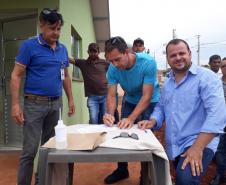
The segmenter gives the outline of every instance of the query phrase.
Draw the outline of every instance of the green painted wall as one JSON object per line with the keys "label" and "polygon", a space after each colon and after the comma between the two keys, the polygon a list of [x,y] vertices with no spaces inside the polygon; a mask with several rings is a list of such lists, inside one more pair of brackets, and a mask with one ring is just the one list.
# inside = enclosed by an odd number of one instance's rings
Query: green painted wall
{"label": "green painted wall", "polygon": [[[0,5],[1,3],[0,10],[2,12],[14,12],[28,10],[32,9],[38,11],[38,14],[44,7],[55,8],[59,8],[59,9],[63,16],[65,23],[62,29],[60,41],[65,44],[67,48],[70,56],[71,54],[71,24],[82,38],[82,58],[87,58],[87,47],[90,42],[95,42],[95,35],[92,17],[90,4],[90,0],[38,0],[40,1],[34,0],[9,0],[11,1],[5,0],[0,0]],[[67,100],[64,93],[63,99],[64,101],[64,108],[63,119],[66,124],[81,123],[88,123],[88,111],[86,107],[86,99],[84,96],[84,86],[83,82],[72,81],[72,87],[76,109],[76,115],[70,118],[69,119],[67,115],[68,109],[67,104]],[[72,66],[69,69],[71,75],[72,73]]]}
{"label": "green painted wall", "polygon": [[[72,25],[80,36],[82,40],[82,58],[87,58],[87,52],[88,44],[91,42],[95,42],[95,36],[93,23],[91,11],[90,2],[89,0],[60,0],[59,4],[60,10],[60,12],[62,12],[65,22],[65,23],[62,29],[61,40],[64,43],[68,46],[69,56],[71,53],[70,47],[71,43],[70,37],[71,33],[71,25]],[[86,107],[86,99],[84,96],[84,83],[82,82],[73,81],[72,86],[75,104],[76,104],[76,115],[71,118],[66,117],[67,111],[68,110],[64,111],[64,118],[65,122],[70,123],[68,124],[75,123],[88,123],[88,111]],[[64,105],[64,109],[66,109],[66,103]],[[67,101],[65,99],[64,102],[66,102]],[[72,67],[71,70],[72,72]]]}

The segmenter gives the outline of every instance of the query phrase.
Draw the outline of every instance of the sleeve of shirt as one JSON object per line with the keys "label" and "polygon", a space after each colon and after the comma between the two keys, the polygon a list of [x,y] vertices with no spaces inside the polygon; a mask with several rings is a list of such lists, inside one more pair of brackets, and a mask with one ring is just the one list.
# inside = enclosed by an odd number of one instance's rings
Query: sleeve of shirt
{"label": "sleeve of shirt", "polygon": [[154,85],[156,81],[157,73],[157,66],[155,60],[151,60],[153,61],[148,61],[148,62],[145,69],[144,70],[145,74],[144,79],[144,84],[150,84]]}
{"label": "sleeve of shirt", "polygon": [[24,41],[21,45],[19,49],[18,53],[16,57],[16,62],[24,65],[27,66],[29,65],[31,60],[31,56],[29,48],[30,48],[28,42],[26,41]]}
{"label": "sleeve of shirt", "polygon": [[65,55],[66,59],[65,67],[69,67],[69,63],[68,52],[65,46],[65,50],[66,56]]}
{"label": "sleeve of shirt", "polygon": [[75,59],[75,64],[74,65],[80,68],[82,67],[83,62],[86,62],[84,60],[80,59]]}
{"label": "sleeve of shirt", "polygon": [[224,96],[222,83],[220,79],[213,74],[209,72],[208,77],[201,79],[201,89],[200,91],[201,97],[203,101],[207,116],[203,125],[201,129],[201,132],[210,133],[223,133],[223,130],[225,126],[226,114],[225,101]]}
{"label": "sleeve of shirt", "polygon": [[156,130],[161,128],[165,119],[164,108],[164,93],[165,95],[164,90],[163,88],[160,99],[156,106],[155,107],[155,108],[152,114],[151,113],[150,120],[151,118],[156,120],[157,124],[156,125],[153,129]]}
{"label": "sleeve of shirt", "polygon": [[117,72],[113,69],[115,68],[110,64],[107,72],[106,75],[108,81],[108,85],[110,86],[118,84],[118,81],[116,77],[118,75],[114,74]]}

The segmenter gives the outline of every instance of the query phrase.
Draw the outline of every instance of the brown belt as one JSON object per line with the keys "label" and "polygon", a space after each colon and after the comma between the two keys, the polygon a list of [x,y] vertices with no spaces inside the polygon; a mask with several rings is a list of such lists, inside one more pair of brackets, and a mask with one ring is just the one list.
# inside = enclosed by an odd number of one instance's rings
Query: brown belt
{"label": "brown belt", "polygon": [[58,96],[56,97],[40,96],[31,94],[26,94],[24,95],[25,99],[32,100],[37,100],[48,101],[52,101],[57,100],[60,98]]}

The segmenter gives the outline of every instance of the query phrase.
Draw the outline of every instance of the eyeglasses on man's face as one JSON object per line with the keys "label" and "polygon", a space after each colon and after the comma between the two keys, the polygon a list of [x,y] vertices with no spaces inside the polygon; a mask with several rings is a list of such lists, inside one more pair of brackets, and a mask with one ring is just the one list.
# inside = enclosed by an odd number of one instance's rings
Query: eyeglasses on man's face
{"label": "eyeglasses on man's face", "polygon": [[113,139],[120,138],[131,138],[137,140],[139,140],[139,138],[137,134],[136,133],[132,133],[130,134],[126,132],[121,132],[120,135],[113,137]]}

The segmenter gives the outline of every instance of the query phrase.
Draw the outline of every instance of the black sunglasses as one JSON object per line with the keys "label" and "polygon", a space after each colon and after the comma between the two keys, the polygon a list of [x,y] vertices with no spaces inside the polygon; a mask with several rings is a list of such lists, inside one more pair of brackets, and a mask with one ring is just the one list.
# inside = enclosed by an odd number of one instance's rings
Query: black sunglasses
{"label": "black sunglasses", "polygon": [[109,40],[112,45],[117,44],[122,42],[120,38],[118,37],[114,37]]}
{"label": "black sunglasses", "polygon": [[110,43],[112,45],[119,45],[117,44],[122,43],[122,39],[121,41],[120,37],[113,37],[111,38],[105,42],[105,46]]}
{"label": "black sunglasses", "polygon": [[126,132],[121,132],[119,136],[116,136],[111,139],[122,138],[131,138],[136,140],[140,140],[139,139],[138,135],[134,133],[130,134]]}
{"label": "black sunglasses", "polygon": [[57,10],[56,9],[50,10],[52,9],[43,9],[42,12],[42,14],[47,15],[52,14],[50,13],[54,13],[59,14]]}

